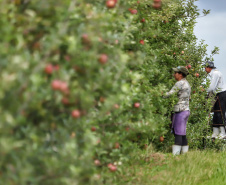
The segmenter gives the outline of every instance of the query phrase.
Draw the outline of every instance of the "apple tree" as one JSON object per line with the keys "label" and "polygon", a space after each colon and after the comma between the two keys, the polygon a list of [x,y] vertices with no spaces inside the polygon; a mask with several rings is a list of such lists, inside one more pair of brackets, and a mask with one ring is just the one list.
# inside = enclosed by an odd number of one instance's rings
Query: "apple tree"
{"label": "apple tree", "polygon": [[[188,133],[190,141],[199,140],[204,136],[196,133],[203,133],[208,117],[207,107],[203,108],[205,101],[205,94],[200,87],[201,84],[205,89],[205,73],[201,66],[203,59],[206,55],[206,44],[198,43],[193,31],[196,19],[199,15],[193,0],[158,0],[150,1],[142,0],[138,1],[132,0],[125,1],[115,0],[67,0],[63,1],[57,0],[42,1],[32,0],[13,0],[9,2],[0,1],[1,25],[0,73],[1,77],[0,89],[1,153],[1,182],[5,184],[82,184],[97,183],[102,180],[109,183],[118,179],[109,177],[116,176],[120,171],[120,165],[129,161],[129,153],[134,152],[139,148],[146,148],[150,142],[155,144],[156,148],[166,151],[172,143],[172,137],[169,133],[170,117],[175,98],[163,99],[161,94],[171,88],[175,82],[172,77],[172,67],[183,65],[188,67],[190,72],[188,79],[192,87],[191,108],[192,114],[189,121]],[[193,147],[198,147],[201,143],[194,142]]]}

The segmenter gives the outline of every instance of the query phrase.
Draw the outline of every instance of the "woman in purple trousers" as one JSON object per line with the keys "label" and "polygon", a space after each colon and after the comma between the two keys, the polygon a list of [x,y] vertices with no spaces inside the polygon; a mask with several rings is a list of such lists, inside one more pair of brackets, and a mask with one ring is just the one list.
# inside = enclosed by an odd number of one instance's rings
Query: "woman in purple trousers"
{"label": "woman in purple trousers", "polygon": [[189,116],[190,115],[189,102],[191,92],[191,88],[187,80],[186,81],[186,77],[189,73],[186,67],[182,66],[178,66],[177,68],[173,68],[174,73],[174,77],[177,82],[176,83],[170,91],[166,93],[165,97],[169,97],[173,94],[177,94],[178,98],[178,101],[173,110],[174,111],[172,123],[172,128],[175,138],[175,142],[173,146],[172,147],[172,153],[175,155],[188,152],[188,144],[186,136],[186,127]]}

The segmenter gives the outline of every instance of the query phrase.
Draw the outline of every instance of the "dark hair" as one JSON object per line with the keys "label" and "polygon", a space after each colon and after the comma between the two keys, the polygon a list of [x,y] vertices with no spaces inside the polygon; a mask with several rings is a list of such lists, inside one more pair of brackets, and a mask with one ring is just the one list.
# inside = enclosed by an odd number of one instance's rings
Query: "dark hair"
{"label": "dark hair", "polygon": [[187,75],[181,72],[177,72],[180,74],[183,74],[181,75],[185,78]]}

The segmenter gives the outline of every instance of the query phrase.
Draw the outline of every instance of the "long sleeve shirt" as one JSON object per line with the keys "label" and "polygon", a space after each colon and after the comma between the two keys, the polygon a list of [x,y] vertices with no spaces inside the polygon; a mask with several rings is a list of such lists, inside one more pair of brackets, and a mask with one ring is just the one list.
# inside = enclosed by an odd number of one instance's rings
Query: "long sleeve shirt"
{"label": "long sleeve shirt", "polygon": [[213,94],[219,93],[225,91],[226,91],[226,85],[223,79],[222,73],[216,69],[212,69],[210,73],[209,72],[210,81],[210,85],[208,89],[207,90],[208,93],[215,93]]}
{"label": "long sleeve shirt", "polygon": [[189,101],[191,92],[191,88],[188,82],[185,78],[184,78],[179,81],[176,82],[176,83],[169,92],[167,92],[165,97],[168,97],[175,93],[177,93],[178,99],[179,99],[176,105],[174,105],[174,107],[173,111],[175,112],[179,112],[187,110],[191,110],[189,108]]}

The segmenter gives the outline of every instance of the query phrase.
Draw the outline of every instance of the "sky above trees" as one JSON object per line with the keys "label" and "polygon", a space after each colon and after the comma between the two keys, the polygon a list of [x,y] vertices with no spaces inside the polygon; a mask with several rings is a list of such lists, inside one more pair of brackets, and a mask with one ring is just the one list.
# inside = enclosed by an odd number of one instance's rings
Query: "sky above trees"
{"label": "sky above trees", "polygon": [[[197,5],[200,10],[201,15],[200,16],[197,20],[197,23],[194,31],[199,40],[205,40],[205,42],[208,46],[208,55],[210,55],[211,50],[216,46],[220,48],[220,50],[219,54],[214,56],[214,61],[217,68],[222,72],[224,77],[224,81],[226,81],[226,28],[226,1],[224,0],[219,0],[215,1],[211,0],[200,0],[195,3]],[[204,17],[201,16],[202,15],[202,11],[203,9],[210,10],[210,14]]]}

